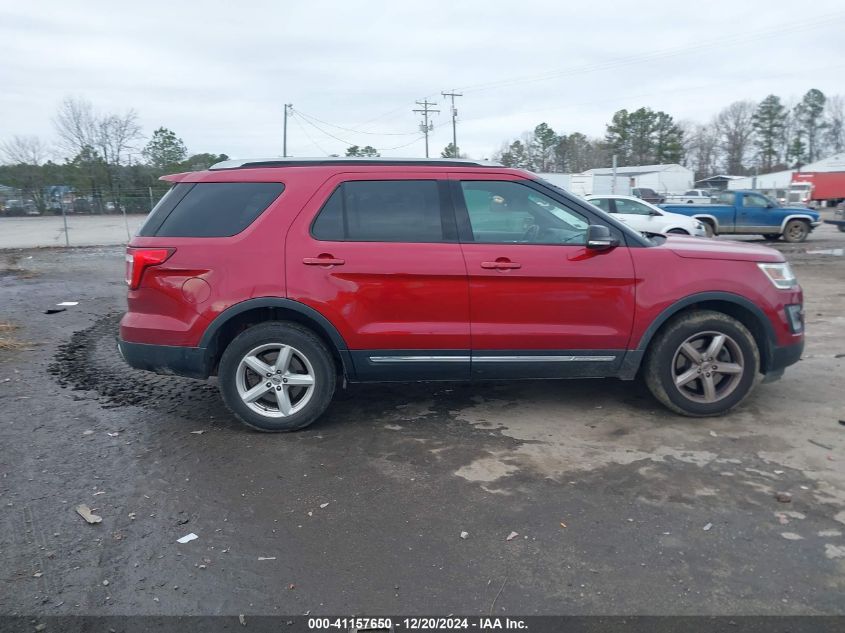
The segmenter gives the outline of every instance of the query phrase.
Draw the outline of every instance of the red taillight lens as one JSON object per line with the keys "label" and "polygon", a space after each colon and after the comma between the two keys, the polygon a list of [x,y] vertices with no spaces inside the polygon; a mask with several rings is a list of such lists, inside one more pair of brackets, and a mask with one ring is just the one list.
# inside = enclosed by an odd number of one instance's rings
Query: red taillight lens
{"label": "red taillight lens", "polygon": [[143,248],[128,248],[126,255],[126,270],[125,281],[131,290],[137,289],[140,285],[141,280],[144,272],[147,267],[161,264],[171,256],[175,250],[171,248],[159,248],[155,249]]}

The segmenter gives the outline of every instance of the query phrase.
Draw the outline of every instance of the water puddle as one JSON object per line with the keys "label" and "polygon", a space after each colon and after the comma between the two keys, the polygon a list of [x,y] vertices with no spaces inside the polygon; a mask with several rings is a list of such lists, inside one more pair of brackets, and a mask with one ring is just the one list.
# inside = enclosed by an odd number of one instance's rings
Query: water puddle
{"label": "water puddle", "polygon": [[808,254],[833,255],[831,256],[841,256],[845,255],[845,248],[836,248],[834,249],[808,250],[804,252]]}

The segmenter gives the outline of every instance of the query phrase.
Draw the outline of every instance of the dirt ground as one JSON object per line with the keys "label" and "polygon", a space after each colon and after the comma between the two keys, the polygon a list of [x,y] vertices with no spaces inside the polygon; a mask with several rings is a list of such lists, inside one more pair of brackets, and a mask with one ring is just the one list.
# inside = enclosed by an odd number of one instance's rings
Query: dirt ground
{"label": "dirt ground", "polygon": [[[780,382],[762,385],[739,409],[725,417],[703,420],[681,418],[662,409],[639,385],[611,380],[352,386],[338,397],[322,420],[298,434],[267,435],[250,432],[227,413],[213,384],[129,370],[115,350],[116,325],[124,305],[122,250],[118,247],[0,251],[0,322],[9,322],[0,356],[0,608],[3,614],[515,614],[840,614],[845,613],[845,255],[845,234],[825,225],[803,245],[776,244],[793,263],[806,294],[807,346],[803,359]],[[73,509],[86,503],[103,521],[89,526]],[[59,314],[43,313],[63,301],[80,301]],[[199,538],[183,545],[176,541],[191,532]],[[789,503],[778,501],[780,491],[792,495]]]}

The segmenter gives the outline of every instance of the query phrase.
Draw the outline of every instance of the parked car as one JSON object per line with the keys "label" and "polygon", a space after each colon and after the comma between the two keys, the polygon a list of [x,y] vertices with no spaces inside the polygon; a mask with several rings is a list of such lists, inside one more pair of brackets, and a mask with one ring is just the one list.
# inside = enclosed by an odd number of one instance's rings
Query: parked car
{"label": "parked car", "polygon": [[771,381],[799,359],[804,344],[801,287],[780,252],[758,245],[676,236],[645,236],[610,215],[525,171],[471,161],[370,159],[273,159],[219,163],[209,170],[165,176],[173,185],[126,248],[127,311],[120,323],[119,351],[131,367],[204,379],[216,374],[224,402],[243,423],[261,431],[291,431],[311,424],[325,411],[339,382],[601,377],[630,380],[641,373],[654,396],[672,411],[691,416],[718,415],[745,399],[760,375]]}
{"label": "parked car", "polygon": [[716,198],[714,204],[704,205],[661,205],[664,210],[691,216],[705,223],[709,234],[760,234],[770,240],[778,240],[781,236],[788,242],[803,242],[812,230],[820,225],[820,217],[818,213],[803,206],[795,207],[782,207],[774,200],[755,191],[722,191]]}
{"label": "parked car", "polygon": [[660,233],[690,235],[705,237],[707,233],[704,225],[699,221],[684,215],[671,213],[637,198],[630,196],[612,195],[585,196],[587,201],[609,213],[635,230],[645,233]]}
{"label": "parked car", "polygon": [[832,220],[825,220],[825,222],[836,226],[840,232],[845,232],[845,207],[838,207],[834,212],[834,216]]}
{"label": "parked car", "polygon": [[665,202],[665,198],[650,188],[635,187],[631,189],[632,195],[653,204],[661,204]]}
{"label": "parked car", "polygon": [[694,189],[686,191],[683,195],[667,195],[665,199],[665,203],[672,204],[709,204],[712,200],[712,195],[711,190],[703,189]]}

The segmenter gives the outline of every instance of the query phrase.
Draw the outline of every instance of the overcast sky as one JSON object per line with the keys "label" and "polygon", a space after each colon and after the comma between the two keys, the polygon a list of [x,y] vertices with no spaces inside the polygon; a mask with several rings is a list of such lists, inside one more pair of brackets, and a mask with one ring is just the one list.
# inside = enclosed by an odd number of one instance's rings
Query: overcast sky
{"label": "overcast sky", "polygon": [[504,142],[546,120],[558,133],[578,131],[599,136],[615,110],[644,106],[664,110],[679,120],[706,121],[722,107],[739,98],[758,100],[772,92],[793,100],[814,86],[827,94],[845,94],[845,8],[840,0],[817,0],[803,5],[779,0],[591,2],[398,2],[394,0],[325,2],[214,2],[72,2],[41,0],[27,3],[1,0],[0,15],[0,141],[20,133],[54,141],[52,117],[64,96],[85,96],[101,113],[136,109],[147,135],[161,125],[176,131],[192,152],[226,153],[233,157],[281,155],[282,109],[286,102],[302,113],[289,122],[288,152],[299,157],[343,153],[349,144],[401,149],[383,150],[382,155],[423,156],[414,101],[428,96],[440,109],[431,138],[432,156],[452,140],[448,109],[440,91],[458,89],[458,146],[474,158],[489,157]]}

